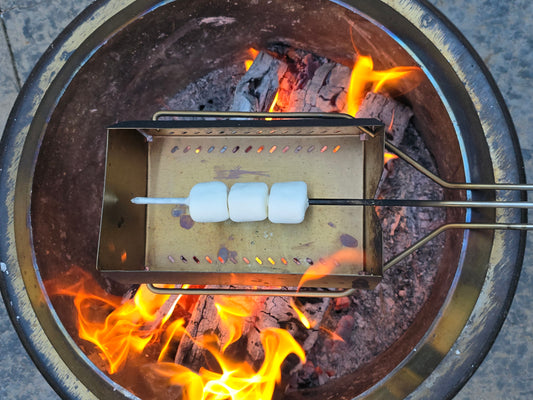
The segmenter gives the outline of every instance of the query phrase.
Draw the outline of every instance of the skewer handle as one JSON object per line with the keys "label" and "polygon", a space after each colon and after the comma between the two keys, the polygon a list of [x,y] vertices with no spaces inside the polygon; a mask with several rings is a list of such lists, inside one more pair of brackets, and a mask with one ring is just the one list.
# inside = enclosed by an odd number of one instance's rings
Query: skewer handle
{"label": "skewer handle", "polygon": [[533,202],[516,202],[494,201],[481,201],[427,200],[393,199],[309,199],[309,205],[317,205],[356,206],[382,206],[415,207],[443,207],[466,208],[511,208],[528,209],[533,208]]}

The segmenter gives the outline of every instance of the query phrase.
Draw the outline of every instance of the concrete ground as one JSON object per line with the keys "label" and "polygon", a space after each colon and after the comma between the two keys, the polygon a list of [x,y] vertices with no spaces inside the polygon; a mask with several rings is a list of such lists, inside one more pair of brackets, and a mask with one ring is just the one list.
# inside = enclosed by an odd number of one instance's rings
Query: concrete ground
{"label": "concrete ground", "polygon": [[[532,102],[533,94],[533,2],[526,0],[502,1],[498,0],[429,0],[437,7],[460,29],[480,55],[494,76],[511,112],[521,143],[529,183],[533,181],[533,136],[528,133],[533,124]],[[517,292],[508,316],[500,333],[490,352],[479,369],[456,397],[461,400],[474,399],[533,399],[533,295],[533,236],[529,233],[524,265]],[[9,112],[18,92],[40,56],[58,34],[92,0],[0,0],[0,135],[3,130]],[[10,322],[4,306],[0,300],[0,399],[54,399],[58,397],[42,377],[22,347]]]}

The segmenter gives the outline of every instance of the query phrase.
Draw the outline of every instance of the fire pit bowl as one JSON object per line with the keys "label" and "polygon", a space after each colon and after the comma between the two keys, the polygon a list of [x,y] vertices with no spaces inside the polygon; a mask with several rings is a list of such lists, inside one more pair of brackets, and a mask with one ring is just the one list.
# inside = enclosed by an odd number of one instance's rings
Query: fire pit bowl
{"label": "fire pit bowl", "polygon": [[[2,294],[23,343],[45,377],[60,395],[70,398],[132,398],[136,397],[102,372],[87,358],[71,335],[74,321],[66,319],[60,303],[50,300],[44,282],[58,278],[74,266],[80,266],[101,279],[95,270],[99,215],[102,198],[106,127],[120,120],[147,119],[162,107],[163,100],[212,70],[244,59],[248,46],[266,47],[280,42],[311,51],[350,66],[354,52],[350,40],[350,28],[361,52],[371,54],[378,66],[420,65],[426,76],[420,86],[402,97],[415,111],[415,124],[435,157],[441,177],[451,181],[524,183],[523,167],[516,135],[500,95],[484,66],[459,33],[436,11],[423,1],[353,0],[344,3],[316,0],[312,2],[301,0],[261,2],[185,1],[96,1],[63,32],[41,59],[22,90],[10,116],[0,147],[0,229],[5,239],[0,245]],[[526,233],[517,231],[448,231],[443,258],[434,261],[438,270],[434,290],[411,326],[392,346],[369,362],[362,370],[315,389],[291,393],[287,398],[406,398],[448,398],[458,391],[477,367],[493,342],[510,304],[521,267]],[[521,211],[448,212],[447,221],[524,223],[527,215]],[[476,200],[524,201],[522,193],[499,192],[445,193],[447,199],[466,197]],[[117,293],[124,289],[118,285],[106,288]]]}

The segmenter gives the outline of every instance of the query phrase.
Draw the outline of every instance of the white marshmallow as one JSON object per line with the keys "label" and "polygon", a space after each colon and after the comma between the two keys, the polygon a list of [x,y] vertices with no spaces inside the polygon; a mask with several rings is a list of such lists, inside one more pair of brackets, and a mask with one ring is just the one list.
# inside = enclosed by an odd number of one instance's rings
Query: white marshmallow
{"label": "white marshmallow", "polygon": [[266,183],[258,182],[251,182],[249,183],[236,183],[231,187],[228,198],[229,214],[231,220],[235,222],[244,222],[261,221],[267,218],[268,190]]}
{"label": "white marshmallow", "polygon": [[193,221],[198,222],[221,222],[227,220],[229,217],[228,204],[227,200],[228,196],[228,187],[222,182],[214,181],[212,182],[198,183],[191,189],[188,200],[189,200],[189,212]]}
{"label": "white marshmallow", "polygon": [[271,222],[276,223],[296,224],[301,223],[304,219],[306,211],[309,205],[307,194],[307,186],[305,182],[299,181],[287,182],[273,184],[270,191],[268,206],[268,217]]}

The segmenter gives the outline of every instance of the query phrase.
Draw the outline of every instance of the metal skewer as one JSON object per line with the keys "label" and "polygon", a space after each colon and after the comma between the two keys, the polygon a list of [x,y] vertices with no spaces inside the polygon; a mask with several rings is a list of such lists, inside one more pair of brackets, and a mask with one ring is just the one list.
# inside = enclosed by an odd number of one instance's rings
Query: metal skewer
{"label": "metal skewer", "polygon": [[[425,200],[397,199],[336,199],[318,198],[316,199],[309,199],[309,205],[336,206],[377,206],[384,207],[388,206],[393,207],[443,207],[466,208],[517,208],[521,209],[528,208],[533,208],[533,202],[514,202],[492,201],[465,201]],[[154,204],[161,205],[165,204],[174,205],[189,205],[188,198],[170,198],[140,197],[136,197],[130,200],[135,204]]]}

